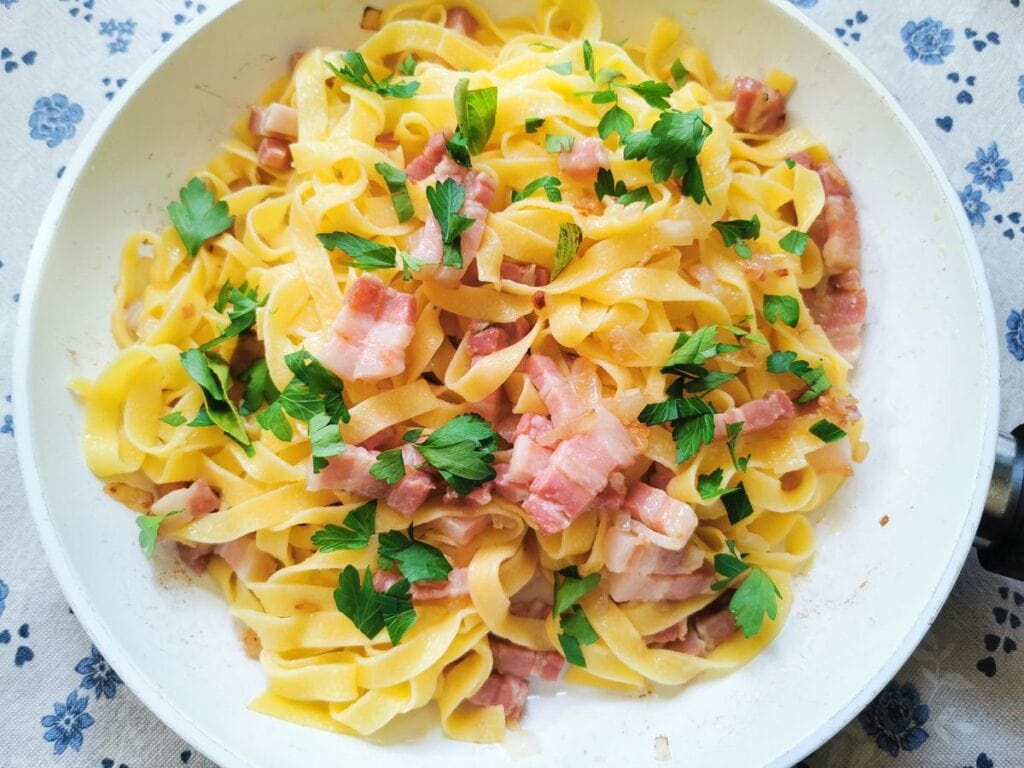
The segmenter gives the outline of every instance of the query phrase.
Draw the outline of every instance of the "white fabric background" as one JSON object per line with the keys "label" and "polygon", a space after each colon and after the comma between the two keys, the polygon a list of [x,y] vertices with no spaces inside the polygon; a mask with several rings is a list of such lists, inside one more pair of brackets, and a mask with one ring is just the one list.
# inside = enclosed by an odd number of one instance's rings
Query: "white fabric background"
{"label": "white fabric background", "polygon": [[[862,58],[896,95],[938,154],[973,223],[986,265],[1002,335],[1003,428],[1009,429],[1024,420],[1024,130],[1024,11],[1019,0],[976,0],[968,4],[928,0],[790,0]],[[9,369],[0,370],[0,603],[0,768],[131,768],[212,765],[152,716],[105,665],[72,615],[47,566],[27,513],[16,463]],[[0,181],[0,346],[11,349],[19,287],[38,223],[59,176],[82,137],[112,97],[145,58],[207,8],[195,0],[0,0],[0,143],[7,155]],[[812,768],[860,768],[879,765],[1014,768],[1024,767],[1024,676],[1023,585],[986,574],[972,557],[936,626],[891,687],[832,743],[804,763]],[[892,254],[893,258],[916,258],[917,254]]]}

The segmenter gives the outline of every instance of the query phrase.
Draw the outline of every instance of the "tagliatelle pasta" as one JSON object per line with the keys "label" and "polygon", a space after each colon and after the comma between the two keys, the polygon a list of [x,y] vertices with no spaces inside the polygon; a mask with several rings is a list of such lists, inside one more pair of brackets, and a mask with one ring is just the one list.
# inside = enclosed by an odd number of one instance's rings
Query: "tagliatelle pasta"
{"label": "tagliatelle pasta", "polygon": [[832,496],[867,450],[848,382],[866,304],[859,277],[859,233],[849,187],[820,142],[804,128],[785,125],[785,98],[796,83],[782,72],[725,82],[673,20],[659,20],[647,41],[605,42],[599,10],[591,0],[540,0],[535,17],[495,21],[476,5],[417,0],[388,8],[358,52],[307,50],[172,207],[173,228],[130,236],[123,251],[111,330],[122,352],[94,381],[74,383],[85,407],[84,444],[88,463],[114,496],[140,510],[140,541],[151,551],[157,535],[176,542],[184,561],[215,576],[268,676],[268,689],[251,705],[262,713],[347,734],[374,734],[405,714],[436,701],[442,729],[453,739],[494,742],[521,716],[529,676],[554,677],[568,658],[564,681],[637,694],[654,684],[681,685],[707,670],[730,670],[749,661],[780,632],[793,600],[793,577],[813,556],[812,514]]}

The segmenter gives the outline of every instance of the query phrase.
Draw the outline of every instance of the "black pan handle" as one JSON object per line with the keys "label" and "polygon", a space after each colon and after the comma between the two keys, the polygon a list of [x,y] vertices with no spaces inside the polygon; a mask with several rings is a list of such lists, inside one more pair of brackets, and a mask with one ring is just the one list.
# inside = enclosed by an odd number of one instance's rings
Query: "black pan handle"
{"label": "black pan handle", "polygon": [[1012,578],[1024,580],[1024,425],[1020,425],[1011,435],[1002,434],[998,436],[994,469],[982,519],[975,541],[980,562],[986,569]]}

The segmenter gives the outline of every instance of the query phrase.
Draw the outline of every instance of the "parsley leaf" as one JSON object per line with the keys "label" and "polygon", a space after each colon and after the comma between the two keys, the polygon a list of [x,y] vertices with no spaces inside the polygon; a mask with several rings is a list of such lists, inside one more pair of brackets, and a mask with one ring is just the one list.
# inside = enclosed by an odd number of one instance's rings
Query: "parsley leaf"
{"label": "parsley leaf", "polygon": [[398,72],[405,76],[411,76],[415,74],[416,60],[412,54],[407,54],[398,65]]}
{"label": "parsley leaf", "polygon": [[787,167],[787,168],[791,169],[795,167],[796,166],[796,162],[790,158],[786,158],[784,162]]}
{"label": "parsley leaf", "polygon": [[384,180],[389,192],[399,222],[403,223],[412,218],[414,211],[406,184],[407,174],[396,167],[384,162],[377,162],[374,167]]}
{"label": "parsley leaf", "polygon": [[446,482],[460,495],[464,496],[496,475],[492,466],[498,445],[498,437],[488,422],[474,414],[463,414],[455,417],[431,433],[422,443],[417,443],[415,447],[429,464],[439,471]]}
{"label": "parsley leaf", "polygon": [[350,415],[343,399],[343,386],[342,381],[305,350],[299,350],[285,356],[285,362],[294,377],[271,405],[257,415],[257,421],[265,429],[270,429],[278,439],[288,443],[292,438],[293,432],[285,414],[302,421],[311,422],[317,414],[326,413],[331,423],[348,422]]}
{"label": "parsley leaf", "polygon": [[571,61],[567,61],[545,66],[546,68],[562,75],[569,75],[572,71],[572,65]]}
{"label": "parsley leaf", "polygon": [[697,108],[691,111],[683,112],[669,109],[662,112],[650,130],[635,132],[623,139],[625,159],[646,159],[651,162],[654,181],[660,183],[674,175],[680,181],[682,193],[700,203],[708,199],[705,191],[702,173],[697,158],[712,129],[703,118],[703,109]]}
{"label": "parsley leaf", "polygon": [[606,139],[613,133],[618,133],[621,140],[625,140],[630,134],[635,124],[631,115],[625,110],[617,104],[616,104],[604,114],[599,123],[597,130],[601,139]]}
{"label": "parsley leaf", "polygon": [[737,345],[716,342],[716,338],[718,331],[718,325],[700,327],[691,334],[685,331],[680,333],[671,356],[662,368],[662,372],[669,373],[688,373],[686,366],[701,366],[708,360],[718,355],[740,350],[743,348]]}
{"label": "parsley leaf", "polygon": [[405,474],[405,466],[401,448],[393,448],[380,453],[375,462],[370,468],[370,474],[374,477],[384,481],[390,485],[397,484]]}
{"label": "parsley leaf", "polygon": [[259,358],[253,362],[249,369],[240,374],[239,379],[248,383],[240,409],[240,415],[245,416],[255,412],[264,402],[269,404],[274,402],[280,395],[270,376],[268,365],[265,358]]}
{"label": "parsley leaf", "polygon": [[621,83],[614,84],[618,87],[627,88],[642,97],[647,104],[655,108],[663,110],[669,110],[671,106],[666,97],[670,96],[672,92],[671,88],[667,83],[651,80],[647,80],[637,84]]}
{"label": "parsley leaf", "polygon": [[677,464],[681,464],[695,456],[702,446],[711,444],[714,438],[714,418],[715,410],[710,404],[699,398],[685,398],[680,401],[680,417],[673,423],[673,439],[676,443],[677,449],[675,458]]}
{"label": "parsley leaf", "polygon": [[554,573],[554,596],[553,615],[559,617],[561,632],[558,638],[566,660],[577,666],[586,667],[586,661],[580,646],[597,642],[598,637],[578,601],[595,588],[600,580],[600,573],[593,573],[581,579],[576,567],[572,566]]}
{"label": "parsley leaf", "polygon": [[608,169],[600,168],[598,172],[594,187],[598,199],[608,196],[618,197],[618,203],[625,206],[633,202],[641,201],[645,202],[645,208],[654,203],[649,189],[645,186],[629,191],[622,180],[615,180],[612,172]]}
{"label": "parsley leaf", "polygon": [[219,356],[207,353],[198,348],[194,348],[180,354],[180,361],[187,374],[199,385],[204,395],[205,411],[210,421],[223,430],[225,434],[242,446],[248,456],[254,455],[255,451],[239,412],[227,394],[232,387],[228,363]]}
{"label": "parsley leaf", "polygon": [[808,390],[797,399],[798,403],[803,404],[815,399],[829,389],[831,385],[823,366],[813,368],[806,361],[797,359],[796,353],[789,351],[779,351],[771,353],[767,360],[767,370],[772,373],[792,373],[804,381],[808,386]]}
{"label": "parsley leaf", "polygon": [[375,532],[377,500],[372,500],[350,511],[346,516],[342,526],[331,524],[325,525],[324,529],[313,534],[312,542],[321,552],[326,553],[343,550],[358,550],[365,549]]}
{"label": "parsley leaf", "polygon": [[582,242],[582,229],[572,221],[560,224],[555,256],[553,264],[552,280],[558,276],[568,265],[576,255]]}
{"label": "parsley leaf", "polygon": [[444,251],[443,265],[459,268],[463,266],[461,251],[460,235],[473,225],[474,220],[459,213],[465,199],[465,189],[452,178],[447,178],[426,189],[426,196],[431,209],[441,231]]}
{"label": "parsley leaf", "polygon": [[793,296],[765,294],[763,301],[763,313],[768,323],[773,323],[780,318],[785,325],[795,328],[799,322],[800,312],[800,304]]}
{"label": "parsley leaf", "polygon": [[670,67],[670,71],[674,81],[678,87],[682,87],[689,76],[688,70],[677,57],[672,63]]}
{"label": "parsley leaf", "polygon": [[344,81],[380,95],[403,99],[411,98],[419,89],[420,83],[414,80],[401,83],[392,84],[393,75],[389,75],[379,82],[370,71],[362,54],[351,50],[342,53],[341,58],[344,63],[340,67],[325,59],[324,63],[337,77]]}
{"label": "parsley leaf", "polygon": [[195,257],[205,242],[209,239],[224,232],[233,226],[235,219],[229,213],[228,204],[224,201],[215,202],[214,195],[199,178],[194,177],[179,192],[179,201],[171,202],[167,208],[168,214],[183,243],[191,256]]}
{"label": "parsley leaf", "polygon": [[327,459],[339,455],[345,451],[345,445],[341,437],[337,422],[332,422],[329,415],[325,412],[316,415],[309,422],[309,436],[312,448],[313,473],[317,474],[328,465]]}
{"label": "parsley leaf", "polygon": [[160,418],[159,420],[173,427],[181,426],[187,422],[187,418],[178,411],[174,411]]}
{"label": "parsley leaf", "polygon": [[513,203],[518,202],[527,198],[540,189],[544,189],[546,195],[549,201],[554,202],[560,202],[562,198],[559,188],[561,184],[560,180],[553,176],[543,176],[527,184],[521,192],[512,191],[511,199]]}
{"label": "parsley leaf", "polygon": [[582,51],[584,68],[589,74],[592,80],[596,81],[596,73],[594,59],[593,47],[589,40],[584,40],[582,44]]}
{"label": "parsley leaf", "polygon": [[418,619],[411,601],[409,580],[401,579],[390,587],[383,593],[378,593],[378,599],[380,606],[382,620],[393,644],[397,644]]}
{"label": "parsley leaf", "polygon": [[199,350],[206,351],[228,340],[237,336],[253,327],[256,321],[256,310],[265,306],[269,296],[260,298],[256,288],[249,289],[248,284],[244,282],[236,288],[228,280],[219,293],[218,300],[214,308],[221,313],[229,302],[233,308],[227,313],[231,322],[217,337],[199,346]]}
{"label": "parsley leaf", "polygon": [[334,598],[338,611],[350,619],[355,627],[371,641],[384,627],[380,604],[369,567],[365,570],[363,581],[361,585],[358,571],[353,565],[347,565],[339,575],[339,586],[334,591]]}
{"label": "parsley leaf", "polygon": [[703,500],[708,500],[736,492],[737,488],[727,487],[723,487],[722,484],[724,473],[721,468],[717,468],[709,474],[702,474],[698,476],[697,483],[697,488],[700,495]]}
{"label": "parsley leaf", "polygon": [[156,542],[158,537],[159,529],[163,522],[172,515],[179,514],[182,510],[177,510],[161,515],[140,515],[135,518],[136,523],[139,528],[139,544],[148,560],[154,556]]}
{"label": "parsley leaf", "polygon": [[480,154],[484,149],[493,131],[496,117],[498,92],[496,86],[473,90],[469,89],[469,79],[463,78],[457,82],[454,93],[455,114],[458,126],[456,132],[464,137],[467,150],[471,155]]}
{"label": "parsley leaf", "polygon": [[778,242],[780,246],[786,251],[797,256],[803,256],[808,240],[808,234],[796,230],[792,230]]}
{"label": "parsley leaf", "polygon": [[826,419],[821,419],[810,427],[810,432],[824,442],[829,443],[835,442],[844,438],[847,434],[844,430]]}
{"label": "parsley leaf", "polygon": [[716,554],[714,558],[715,569],[724,578],[712,586],[712,590],[719,591],[730,585],[735,578],[746,573],[747,577],[735,591],[730,601],[730,610],[745,637],[749,638],[759,633],[762,628],[765,614],[774,621],[778,613],[777,599],[781,599],[782,595],[767,573],[761,567],[745,563],[737,552],[733,541],[729,540],[727,544],[729,552]]}
{"label": "parsley leaf", "polygon": [[366,271],[392,268],[396,268],[397,248],[383,245],[354,234],[342,232],[319,233],[317,237],[327,250],[338,250],[348,255],[351,260],[340,262],[346,266],[356,267]]}
{"label": "parsley leaf", "polygon": [[532,117],[525,119],[524,127],[527,134],[531,134],[536,132],[545,124],[545,118]]}
{"label": "parsley leaf", "polygon": [[749,239],[757,239],[760,235],[760,223],[756,213],[750,220],[736,219],[725,221],[716,222],[712,225],[719,231],[726,247],[733,247],[737,254],[746,259],[750,259],[752,255],[751,247],[741,241]]}
{"label": "parsley leaf", "polygon": [[753,514],[753,509],[745,490],[744,485],[741,481],[728,495],[724,496],[722,500],[727,512],[728,517],[730,524],[735,524],[739,522]]}
{"label": "parsley leaf", "polygon": [[553,153],[568,152],[572,150],[575,140],[573,136],[554,134],[547,134],[545,137],[545,142],[546,152]]}
{"label": "parsley leaf", "polygon": [[410,537],[396,530],[378,533],[378,554],[382,568],[389,569],[396,563],[403,576],[410,582],[429,580],[447,580],[452,567],[445,556],[439,549]]}
{"label": "parsley leaf", "polygon": [[744,426],[744,422],[735,422],[726,425],[727,439],[727,446],[733,465],[738,471],[745,472],[749,463],[751,456],[741,457],[737,457],[737,446],[738,438]]}

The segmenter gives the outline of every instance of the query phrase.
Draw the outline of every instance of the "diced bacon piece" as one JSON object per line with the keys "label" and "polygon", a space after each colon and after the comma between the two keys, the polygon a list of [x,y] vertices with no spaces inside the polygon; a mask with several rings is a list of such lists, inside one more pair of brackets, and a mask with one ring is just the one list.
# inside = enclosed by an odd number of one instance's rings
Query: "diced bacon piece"
{"label": "diced bacon piece", "polygon": [[843,427],[849,426],[860,420],[861,416],[857,399],[852,396],[840,396],[834,395],[829,391],[812,401],[812,402],[801,407],[799,411],[800,415],[814,414],[827,419]]}
{"label": "diced bacon piece", "polygon": [[224,559],[231,567],[239,578],[246,582],[265,581],[276,570],[277,562],[275,558],[259,549],[256,543],[254,534],[250,534],[234,540],[214,546],[214,553]]}
{"label": "diced bacon piece", "polygon": [[192,546],[179,542],[177,544],[177,551],[180,561],[196,573],[202,573],[206,571],[210,559],[214,552],[214,546],[210,544],[199,544]]}
{"label": "diced bacon piece", "polygon": [[388,570],[381,570],[374,573],[372,579],[375,590],[381,593],[385,592],[402,579],[401,573],[394,569]]}
{"label": "diced bacon piece", "polygon": [[447,152],[446,145],[448,137],[445,132],[439,131],[431,136],[426,145],[422,154],[409,163],[406,168],[406,173],[409,178],[415,181],[422,181],[431,175],[440,161],[445,157]]}
{"label": "diced bacon piece", "polygon": [[641,574],[636,572],[624,573],[608,573],[607,584],[611,598],[617,602],[633,601],[644,602],[656,602],[664,600],[684,600],[707,591],[714,579],[713,570],[706,566],[692,573],[673,575]]}
{"label": "diced bacon piece", "polygon": [[536,476],[542,472],[551,460],[552,452],[541,446],[525,434],[516,438],[512,449],[507,480],[514,483],[530,484]]}
{"label": "diced bacon piece", "polygon": [[638,449],[630,434],[614,415],[599,405],[593,413],[593,422],[580,433],[575,434],[559,443],[552,454],[550,462],[530,485],[530,496],[522,506],[529,517],[545,535],[555,533],[569,526],[608,484],[611,474],[632,464],[638,455]]}
{"label": "diced bacon piece", "polygon": [[271,138],[262,138],[257,150],[257,160],[260,165],[271,170],[287,171],[291,168],[292,158],[289,144],[281,139]]}
{"label": "diced bacon piece", "polygon": [[539,619],[545,619],[551,615],[552,611],[552,604],[539,599],[535,599],[522,601],[517,601],[513,599],[510,605],[509,612],[513,615],[526,618]]}
{"label": "diced bacon piece", "polygon": [[454,568],[449,574],[447,580],[425,581],[419,581],[412,584],[411,592],[413,601],[427,601],[458,598],[468,596],[469,592],[468,572],[467,568]]}
{"label": "diced bacon piece", "polygon": [[534,264],[522,264],[506,261],[501,264],[500,272],[501,277],[524,285],[536,286],[547,285],[550,281],[550,271],[544,267]]}
{"label": "diced bacon piece", "polygon": [[586,407],[566,376],[561,371],[554,359],[541,355],[531,355],[525,362],[525,369],[548,409],[554,426],[558,427],[567,424],[583,415],[586,411]]}
{"label": "diced bacon piece", "polygon": [[529,494],[529,483],[512,482],[509,478],[509,469],[510,465],[507,463],[498,463],[494,465],[496,476],[493,482],[493,488],[498,495],[514,503],[520,504],[528,498]]}
{"label": "diced bacon piece", "polygon": [[487,481],[466,495],[465,499],[475,506],[484,506],[492,501],[492,488],[493,482]]}
{"label": "diced bacon piece", "polygon": [[813,168],[818,174],[821,180],[824,192],[826,196],[834,196],[851,197],[851,192],[849,183],[842,171],[833,163],[826,162],[818,164]]}
{"label": "diced bacon piece", "polygon": [[697,526],[698,522],[695,512],[689,505],[670,496],[663,490],[638,482],[633,486],[625,500],[624,507],[634,519],[639,521],[649,528],[671,539],[680,542],[680,548],[691,537]]}
{"label": "diced bacon piece", "polygon": [[279,139],[294,143],[298,137],[298,112],[293,108],[275,102],[265,107],[251,106],[249,129],[255,136]]}
{"label": "diced bacon piece", "polygon": [[788,159],[809,169],[813,168],[813,160],[810,154],[806,151],[802,151],[789,155]]}
{"label": "diced bacon piece", "polygon": [[151,507],[151,514],[161,515],[176,511],[181,512],[182,516],[189,520],[194,520],[216,511],[220,508],[220,499],[210,486],[202,479],[198,479],[187,487],[174,490],[160,497]]}
{"label": "diced bacon piece", "polygon": [[417,313],[417,304],[415,296],[387,288],[377,277],[361,276],[352,285],[345,297],[345,302],[332,327],[333,333],[318,355],[323,364],[341,377],[353,380],[375,381],[400,374],[405,369],[405,350],[413,336]]}
{"label": "diced bacon piece", "polygon": [[393,132],[385,132],[375,136],[375,144],[376,144],[390,150],[397,149],[400,145],[400,143]]}
{"label": "diced bacon piece", "polygon": [[488,395],[480,400],[470,404],[469,409],[472,412],[480,416],[485,420],[494,424],[498,422],[500,415],[503,402],[502,390],[498,389]]}
{"label": "diced bacon piece", "polygon": [[550,419],[538,414],[527,413],[521,416],[515,428],[513,439],[521,435],[525,435],[538,442],[544,435],[552,429],[552,424]]}
{"label": "diced bacon piece", "polygon": [[779,91],[749,77],[738,77],[733,84],[732,97],[735,103],[735,110],[733,114],[733,124],[738,131],[752,133],[774,133],[782,128],[786,117],[786,106],[785,99]]}
{"label": "diced bacon piece", "polygon": [[491,515],[478,515],[473,517],[453,516],[445,516],[434,519],[428,525],[454,544],[461,546],[467,544],[491,526]]}
{"label": "diced bacon piece", "polygon": [[432,212],[428,216],[424,226],[420,232],[417,240],[411,251],[411,256],[422,264],[439,264],[443,256],[443,240],[440,228]]}
{"label": "diced bacon piece", "polygon": [[509,335],[504,329],[498,326],[486,326],[481,329],[474,330],[471,325],[469,333],[468,343],[474,362],[480,357],[492,354],[509,346]]}
{"label": "diced bacon piece", "polygon": [[309,491],[330,490],[341,490],[369,498],[385,497],[389,488],[387,483],[370,474],[370,469],[377,460],[379,452],[367,450],[359,446],[347,446],[343,453],[328,460],[328,464],[318,473],[309,475],[307,486]]}
{"label": "diced bacon piece", "polygon": [[683,620],[664,629],[656,633],[644,637],[645,643],[649,645],[656,644],[667,644],[681,639],[686,635],[687,629],[687,621]]}
{"label": "diced bacon piece", "polygon": [[704,657],[707,653],[707,649],[705,641],[692,629],[687,629],[680,639],[669,644],[668,648],[672,650],[690,655]]}
{"label": "diced bacon piece", "polygon": [[819,215],[812,223],[808,229],[808,234],[811,240],[818,246],[819,250],[823,249],[828,239],[828,227],[824,215]]}
{"label": "diced bacon piece", "polygon": [[765,430],[778,420],[792,418],[795,414],[795,409],[791,400],[783,390],[773,390],[761,398],[746,403],[715,415],[715,439],[721,439],[727,437],[727,425],[743,421],[743,434]]}
{"label": "diced bacon piece", "polygon": [[622,506],[627,494],[627,487],[624,475],[620,472],[614,472],[610,475],[608,485],[595,498],[590,508],[602,511],[618,511]]}
{"label": "diced bacon piece", "polygon": [[406,474],[386,493],[385,501],[388,506],[407,517],[411,517],[416,510],[423,504],[436,486],[434,479],[427,473],[421,470],[409,468],[407,464]]}
{"label": "diced bacon piece", "polygon": [[655,462],[651,471],[650,476],[647,482],[653,487],[665,490],[670,482],[675,478],[675,474],[671,469]]}
{"label": "diced bacon piece", "polygon": [[709,653],[713,649],[733,636],[737,630],[737,625],[729,607],[724,607],[710,610],[706,609],[697,614],[692,620],[692,630],[703,640],[705,647],[705,652]]}
{"label": "diced bacon piece", "polygon": [[497,672],[522,678],[537,677],[550,681],[558,678],[564,665],[564,657],[556,651],[537,651],[491,636],[490,645],[493,656],[493,667]]}
{"label": "diced bacon piece", "polygon": [[528,685],[527,681],[515,676],[492,673],[477,692],[467,699],[470,703],[480,706],[501,706],[504,710],[506,718],[510,720],[520,720],[525,706],[528,693]]}
{"label": "diced bacon piece", "polygon": [[859,359],[861,348],[860,333],[866,317],[867,307],[867,293],[862,287],[852,291],[837,289],[830,282],[823,293],[819,290],[804,292],[804,299],[814,319],[822,328],[830,340],[833,346],[848,362],[853,363]]}
{"label": "diced bacon piece", "polygon": [[826,271],[830,275],[837,275],[852,269],[859,269],[861,262],[861,241],[856,206],[850,197],[831,195],[826,198],[822,215],[827,226],[828,236],[822,251],[822,255]]}
{"label": "diced bacon piece", "polygon": [[359,445],[368,450],[384,450],[393,447],[397,445],[401,436],[401,432],[396,426],[389,426],[372,435]]}
{"label": "diced bacon piece", "polygon": [[596,137],[576,138],[570,151],[559,153],[558,158],[559,168],[565,175],[577,180],[586,181],[595,178],[599,168],[610,168],[611,155],[601,139]]}
{"label": "diced bacon piece", "polygon": [[450,29],[460,34],[472,37],[478,29],[479,25],[477,21],[466,8],[459,6],[455,6],[447,10],[446,28]]}
{"label": "diced bacon piece", "polygon": [[623,514],[616,517],[605,533],[604,548],[605,565],[609,571],[616,573],[661,574],[668,575],[690,573],[699,568],[705,560],[699,547],[685,547],[685,539],[682,543],[666,538],[639,521]]}
{"label": "diced bacon piece", "polygon": [[465,191],[465,198],[460,213],[474,220],[473,225],[460,236],[460,243],[463,267],[459,268],[442,266],[436,270],[435,279],[441,282],[452,284],[459,282],[467,266],[474,261],[483,237],[486,220],[495,190],[494,182],[488,175],[467,170],[450,162],[449,172],[443,168],[445,161],[438,167],[438,179],[453,178],[463,184]]}

